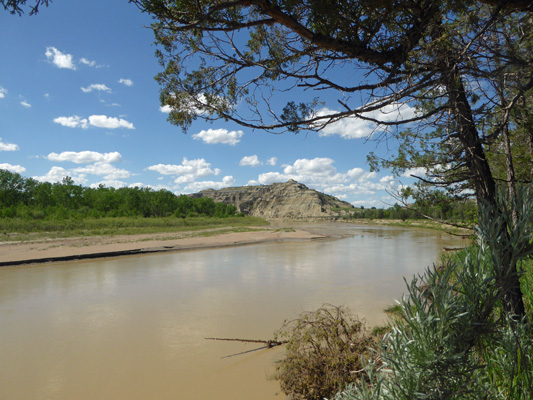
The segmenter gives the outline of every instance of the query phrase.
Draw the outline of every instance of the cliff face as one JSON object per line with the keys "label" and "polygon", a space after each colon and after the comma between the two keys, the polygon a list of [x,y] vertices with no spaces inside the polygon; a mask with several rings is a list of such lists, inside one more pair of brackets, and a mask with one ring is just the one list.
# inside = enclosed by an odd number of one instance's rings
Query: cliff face
{"label": "cliff face", "polygon": [[216,202],[222,202],[233,205],[237,208],[238,212],[267,219],[303,219],[332,218],[344,214],[353,209],[352,205],[333,197],[308,188],[304,185],[292,180],[285,183],[278,183],[262,186],[255,186],[235,187],[218,190],[208,189],[192,195],[192,197],[210,197]]}

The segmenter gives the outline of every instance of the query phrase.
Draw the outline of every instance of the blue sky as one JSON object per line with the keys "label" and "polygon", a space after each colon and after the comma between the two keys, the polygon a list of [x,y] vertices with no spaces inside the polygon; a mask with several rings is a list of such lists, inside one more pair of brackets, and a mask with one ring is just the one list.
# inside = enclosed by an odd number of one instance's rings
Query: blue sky
{"label": "blue sky", "polygon": [[0,10],[0,167],[38,180],[56,182],[67,176],[86,186],[144,186],[168,189],[178,194],[196,192],[203,189],[274,183],[294,179],[312,188],[338,197],[355,205],[386,207],[395,203],[386,191],[413,182],[412,178],[394,179],[388,171],[370,172],[365,155],[372,150],[386,155],[388,146],[365,140],[375,127],[357,120],[344,120],[322,132],[276,135],[241,127],[232,123],[195,121],[186,134],[166,121],[167,115],[159,103],[159,88],[154,79],[160,68],[154,55],[153,34],[147,27],[151,19],[125,0],[54,0],[48,8],[44,8],[35,16],[15,16]]}

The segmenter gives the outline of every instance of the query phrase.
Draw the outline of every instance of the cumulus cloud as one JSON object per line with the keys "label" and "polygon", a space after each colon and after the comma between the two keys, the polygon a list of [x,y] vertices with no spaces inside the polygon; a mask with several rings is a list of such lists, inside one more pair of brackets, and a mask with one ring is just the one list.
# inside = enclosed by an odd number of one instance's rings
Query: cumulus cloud
{"label": "cumulus cloud", "polygon": [[264,185],[268,185],[274,183],[284,182],[288,180],[293,178],[287,175],[285,175],[279,172],[266,172],[268,173],[263,173],[259,175],[258,179],[248,182],[250,185],[258,183]]}
{"label": "cumulus cloud", "polygon": [[424,167],[418,167],[414,168],[411,168],[404,171],[401,176],[406,177],[412,177],[412,175],[419,176],[425,176],[427,173],[427,169]]}
{"label": "cumulus cloud", "polygon": [[65,169],[61,167],[53,166],[50,170],[46,175],[40,176],[35,176],[32,178],[42,182],[49,182],[53,183],[58,182],[62,182],[63,178],[68,176],[72,177],[74,182],[79,183],[84,183],[86,180],[79,181],[74,177]]}
{"label": "cumulus cloud", "polygon": [[122,84],[129,87],[133,85],[133,81],[130,79],[120,78],[118,82],[121,84]]}
{"label": "cumulus cloud", "polygon": [[104,84],[92,84],[87,87],[81,87],[81,89],[84,93],[88,93],[93,91],[94,90],[98,91],[102,91],[110,93],[111,91],[111,89]]}
{"label": "cumulus cloud", "polygon": [[109,163],[104,162],[100,163],[101,162],[73,169],[72,172],[77,176],[84,176],[88,174],[92,175],[103,176],[105,180],[110,180],[125,179],[130,177],[131,173],[125,169],[121,169],[117,168]]}
{"label": "cumulus cloud", "polygon": [[5,98],[5,97],[8,92],[9,91],[1,86],[0,87],[0,98]]}
{"label": "cumulus cloud", "polygon": [[[80,184],[86,184],[88,181],[87,176],[90,175],[100,176],[107,182],[117,181],[128,178],[132,176],[131,172],[126,170],[117,168],[109,163],[105,162],[99,162],[71,169],[67,169],[54,165],[46,175],[33,177],[35,179],[40,181],[57,182],[61,182],[63,178],[68,176],[72,178],[75,183]],[[117,187],[125,186],[121,184]]]}
{"label": "cumulus cloud", "polygon": [[379,182],[389,187],[393,186],[395,184],[395,180],[393,176],[389,175],[388,175],[381,178],[380,178]]}
{"label": "cumulus cloud", "polygon": [[88,127],[88,120],[84,118],[79,117],[81,116],[73,115],[75,116],[65,117],[64,116],[56,118],[52,121],[63,126],[73,128],[80,128],[87,129]]}
{"label": "cumulus cloud", "polygon": [[81,63],[89,66],[92,67],[96,65],[96,63],[95,61],[89,60],[83,57],[83,58],[80,59],[80,61]]}
{"label": "cumulus cloud", "polygon": [[178,165],[168,164],[159,164],[148,167],[148,170],[157,172],[163,175],[168,175],[176,177],[175,179],[175,183],[180,184],[193,182],[200,178],[215,175],[219,175],[221,171],[217,168],[213,169],[209,163],[204,159],[189,160],[184,157],[182,163]]}
{"label": "cumulus cloud", "polygon": [[229,131],[225,129],[209,129],[207,130],[203,130],[198,133],[193,135],[193,139],[197,140],[201,140],[209,144],[222,144],[235,145],[240,142],[240,140],[244,133],[240,130],[236,131]]}
{"label": "cumulus cloud", "polygon": [[257,155],[252,155],[250,156],[246,156],[241,159],[239,163],[240,166],[249,166],[254,167],[258,166],[262,164],[259,160]]}
{"label": "cumulus cloud", "polygon": [[132,123],[125,120],[121,118],[109,117],[105,115],[92,115],[88,117],[90,125],[101,128],[114,129],[121,128],[132,129],[136,129]]}
{"label": "cumulus cloud", "polygon": [[26,170],[26,168],[22,166],[18,165],[12,165],[8,163],[0,163],[0,170],[7,170],[13,173],[17,173],[20,174],[24,173]]}
{"label": "cumulus cloud", "polygon": [[121,154],[117,152],[104,153],[100,153],[91,151],[85,151],[77,152],[67,151],[58,154],[54,152],[49,154],[47,157],[48,160],[62,162],[67,161],[79,164],[87,164],[99,162],[108,163],[118,162],[122,160]]}
{"label": "cumulus cloud", "polygon": [[131,129],[135,129],[132,123],[120,118],[110,117],[103,115],[93,115],[86,119],[76,115],[69,117],[58,117],[53,120],[54,122],[66,127],[75,128],[81,128],[86,129],[89,125],[101,128],[113,129],[122,128]]}
{"label": "cumulus cloud", "polygon": [[[328,125],[318,132],[320,136],[325,136],[338,135],[346,139],[350,139],[367,138],[373,135],[380,127],[374,122],[355,117],[347,117]],[[415,116],[415,109],[407,104],[391,104],[381,109],[372,112],[364,113],[363,116],[382,122],[395,122],[409,119]],[[317,112],[317,116],[323,116],[336,113],[336,111],[327,108],[323,108]]]}
{"label": "cumulus cloud", "polygon": [[90,184],[91,189],[92,188],[97,188],[101,185],[108,187],[118,188],[127,187],[125,186],[131,187],[126,182],[118,180],[104,180],[102,181]]}
{"label": "cumulus cloud", "polygon": [[191,193],[195,193],[207,189],[221,189],[229,187],[234,186],[235,180],[233,176],[226,176],[220,181],[204,181],[194,182],[188,185],[184,188],[185,192]]}
{"label": "cumulus cloud", "polygon": [[277,157],[273,157],[269,158],[266,162],[267,165],[274,166],[276,165],[278,160]]}
{"label": "cumulus cloud", "polygon": [[167,114],[171,112],[172,111],[172,107],[169,105],[162,105],[164,106],[160,106],[160,108],[159,108],[162,113],[167,113]]}
{"label": "cumulus cloud", "polygon": [[[208,114],[210,110],[206,105],[208,102],[206,96],[202,93],[195,96],[192,96],[187,93],[183,92],[176,95],[172,95],[169,102],[172,104],[161,105],[160,111],[164,113],[169,113],[176,108],[183,112],[191,113],[197,115]],[[211,97],[210,104],[217,103],[218,106],[223,106],[227,108],[231,108],[231,105],[222,97]]]}
{"label": "cumulus cloud", "polygon": [[48,62],[52,63],[58,67],[58,68],[62,68],[67,69],[76,70],[76,67],[73,61],[73,57],[71,54],[63,53],[54,47],[47,47],[46,50],[45,55]]}
{"label": "cumulus cloud", "polygon": [[15,144],[3,142],[1,138],[0,139],[0,151],[17,151],[19,150],[19,146]]}
{"label": "cumulus cloud", "polygon": [[20,103],[23,107],[27,108],[31,108],[31,104],[24,100],[23,99]]}
{"label": "cumulus cloud", "polygon": [[331,176],[335,175],[336,170],[334,166],[333,167],[334,160],[327,158],[316,158],[312,159],[300,159],[295,161],[293,165],[286,166],[284,172],[284,173],[288,175],[299,176],[312,176],[316,178],[326,176],[332,177]]}

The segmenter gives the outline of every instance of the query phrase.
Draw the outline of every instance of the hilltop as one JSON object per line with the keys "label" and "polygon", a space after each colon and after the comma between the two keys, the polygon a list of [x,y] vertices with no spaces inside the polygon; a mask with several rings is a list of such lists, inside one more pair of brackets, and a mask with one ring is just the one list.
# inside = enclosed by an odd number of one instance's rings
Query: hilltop
{"label": "hilltop", "polygon": [[354,208],[350,203],[340,200],[335,197],[319,192],[293,180],[282,183],[274,183],[270,185],[233,187],[217,190],[209,189],[190,195],[195,198],[204,197],[212,198],[216,202],[222,202],[236,207],[238,212],[266,219],[333,219],[339,216],[346,214]]}

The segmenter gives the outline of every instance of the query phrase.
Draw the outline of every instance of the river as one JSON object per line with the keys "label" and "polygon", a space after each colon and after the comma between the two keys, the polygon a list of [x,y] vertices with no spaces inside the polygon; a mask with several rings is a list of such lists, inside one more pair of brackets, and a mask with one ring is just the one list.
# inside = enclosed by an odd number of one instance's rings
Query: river
{"label": "river", "polygon": [[210,399],[225,400],[263,400],[284,399],[276,382],[269,379],[275,370],[275,362],[282,354],[282,348],[255,350],[261,345],[233,342],[208,341],[206,337],[270,339],[285,319],[294,319],[300,312],[313,310],[325,303],[347,306],[371,325],[384,321],[383,309],[402,296],[405,289],[404,276],[409,278],[437,260],[442,247],[460,247],[467,244],[455,238],[429,231],[388,227],[339,225],[334,228],[352,236],[337,240],[292,242],[77,262],[68,262],[34,266],[0,268],[0,398],[8,400],[86,400]]}

